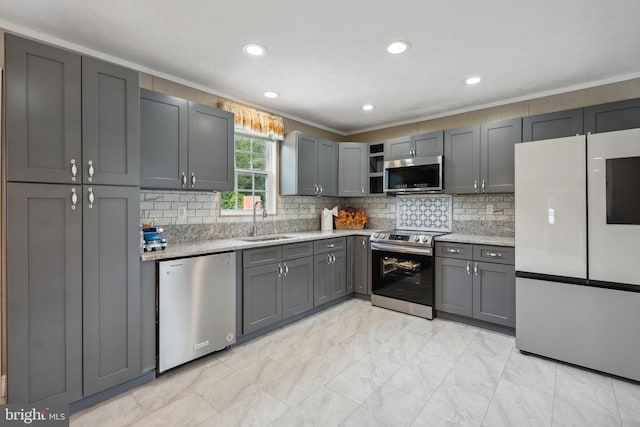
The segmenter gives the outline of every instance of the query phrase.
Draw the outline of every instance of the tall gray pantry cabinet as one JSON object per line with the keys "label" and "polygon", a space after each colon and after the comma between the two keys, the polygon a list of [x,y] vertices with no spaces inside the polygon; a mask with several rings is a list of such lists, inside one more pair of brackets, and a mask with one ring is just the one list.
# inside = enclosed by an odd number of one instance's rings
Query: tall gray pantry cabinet
{"label": "tall gray pantry cabinet", "polygon": [[7,255],[8,402],[16,403],[67,404],[140,376],[140,283],[139,260],[139,86],[137,73],[121,67],[6,34],[6,68]]}

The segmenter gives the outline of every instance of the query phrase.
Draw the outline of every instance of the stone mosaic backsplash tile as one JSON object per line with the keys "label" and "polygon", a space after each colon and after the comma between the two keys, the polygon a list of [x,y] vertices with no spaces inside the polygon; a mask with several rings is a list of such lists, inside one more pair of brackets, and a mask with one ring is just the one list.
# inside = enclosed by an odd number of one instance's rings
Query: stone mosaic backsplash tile
{"label": "stone mosaic backsplash tile", "polygon": [[451,232],[452,208],[452,197],[448,195],[417,195],[415,196],[397,196],[396,221],[396,228],[418,230]]}

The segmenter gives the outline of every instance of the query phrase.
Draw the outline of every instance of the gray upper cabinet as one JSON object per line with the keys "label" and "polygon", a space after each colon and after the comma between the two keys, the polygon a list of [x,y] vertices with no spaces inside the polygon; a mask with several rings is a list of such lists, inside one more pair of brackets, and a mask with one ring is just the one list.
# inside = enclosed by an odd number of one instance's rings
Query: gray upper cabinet
{"label": "gray upper cabinet", "polygon": [[27,182],[108,184],[137,186],[139,182],[139,92],[138,73],[116,65],[85,57],[56,48],[6,34],[7,98],[7,130],[8,180]]}
{"label": "gray upper cabinet", "polygon": [[7,247],[7,345],[8,395],[9,403],[38,404],[65,404],[82,398],[82,205],[80,201],[74,210],[71,203],[72,190],[81,191],[81,186],[59,185],[45,185],[26,183],[7,183],[7,241],[11,242]]}
{"label": "gray upper cabinet", "polygon": [[[79,183],[82,179],[82,152],[81,59],[79,55],[57,48],[17,37],[10,34],[5,34],[6,92],[6,131],[7,177],[9,181],[64,183]],[[75,174],[71,171],[75,163]]]}
{"label": "gray upper cabinet", "polygon": [[188,159],[188,101],[183,99],[147,90],[141,89],[140,93],[141,153],[141,187],[146,188],[171,189],[187,189]]}
{"label": "gray upper cabinet", "polygon": [[384,143],[384,158],[386,161],[393,160],[407,159],[412,157],[412,150],[413,146],[410,135],[405,137],[400,137],[386,140]]}
{"label": "gray upper cabinet", "polygon": [[550,113],[524,117],[523,122],[522,141],[525,142],[558,138],[572,136],[584,133],[583,116],[583,108],[575,109]]}
{"label": "gray upper cabinet", "polygon": [[514,147],[516,143],[521,142],[522,128],[522,122],[521,118],[517,118],[445,131],[445,189],[447,193],[457,194],[514,192]]}
{"label": "gray upper cabinet", "polygon": [[82,57],[82,136],[83,182],[90,184],[121,185],[139,186],[140,178],[140,142],[139,77],[138,72],[116,65],[90,58]]}
{"label": "gray upper cabinet", "polygon": [[522,118],[517,118],[494,122],[481,124],[480,153],[480,181],[479,192],[494,193],[514,192],[514,154],[515,144],[521,142],[522,128]]}
{"label": "gray upper cabinet", "polygon": [[442,131],[438,131],[405,137],[390,139],[385,141],[385,160],[400,160],[418,157],[437,156],[443,154],[443,138],[444,136]]}
{"label": "gray upper cabinet", "polygon": [[139,208],[139,192],[137,188],[109,186],[93,186],[94,202],[89,204],[89,197],[84,197],[83,218],[83,343],[84,395],[90,395],[114,386],[140,375],[141,351],[140,316]]}
{"label": "gray upper cabinet", "polygon": [[365,197],[368,193],[368,173],[369,145],[361,143],[352,143],[347,142],[338,144],[339,148],[338,187],[339,188],[338,195],[342,197]]}
{"label": "gray upper cabinet", "polygon": [[447,130],[444,132],[445,144],[444,165],[445,177],[444,187],[447,193],[456,194],[473,193],[478,191],[479,185],[478,181],[480,173],[480,125],[474,125],[469,127]]}
{"label": "gray upper cabinet", "polygon": [[288,134],[280,146],[280,195],[307,195],[338,196],[338,148],[335,142],[323,139],[300,132],[295,131]]}
{"label": "gray upper cabinet", "polygon": [[141,90],[140,98],[141,144],[142,157],[141,174],[141,187],[146,188],[202,190],[213,190],[224,191],[233,189],[234,179],[234,125],[233,114],[208,106],[198,104],[182,99],[146,90]]}
{"label": "gray upper cabinet", "polygon": [[585,133],[597,133],[622,130],[634,128],[640,128],[640,98],[604,104],[584,108],[584,123]]}
{"label": "gray upper cabinet", "polygon": [[318,145],[318,183],[320,187],[320,196],[338,196],[338,144],[329,140],[320,138]]}
{"label": "gray upper cabinet", "polygon": [[189,188],[195,190],[217,190],[222,191],[233,190],[234,182],[234,121],[233,114],[211,107],[189,102],[189,150],[188,154],[189,160]]}

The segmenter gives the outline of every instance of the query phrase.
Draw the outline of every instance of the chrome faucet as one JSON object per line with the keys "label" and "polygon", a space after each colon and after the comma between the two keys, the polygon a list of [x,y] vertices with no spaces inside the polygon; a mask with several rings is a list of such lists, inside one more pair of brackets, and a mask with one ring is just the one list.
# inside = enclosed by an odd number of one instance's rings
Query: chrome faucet
{"label": "chrome faucet", "polygon": [[267,217],[267,213],[266,208],[261,200],[258,200],[254,203],[253,208],[253,221],[252,236],[257,236],[256,212],[257,205],[259,204],[262,206],[263,210],[262,217],[265,218]]}

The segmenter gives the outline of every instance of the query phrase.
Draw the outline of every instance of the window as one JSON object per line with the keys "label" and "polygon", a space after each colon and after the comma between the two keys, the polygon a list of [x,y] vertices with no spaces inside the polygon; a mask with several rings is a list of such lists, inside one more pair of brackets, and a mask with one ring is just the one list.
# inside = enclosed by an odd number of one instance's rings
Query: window
{"label": "window", "polygon": [[275,214],[276,202],[275,155],[275,140],[236,133],[235,137],[234,164],[235,171],[233,191],[223,192],[221,196],[221,215],[244,215],[252,213],[254,204],[259,200],[266,205],[268,213]]}

